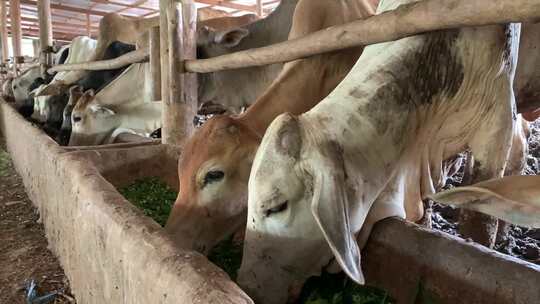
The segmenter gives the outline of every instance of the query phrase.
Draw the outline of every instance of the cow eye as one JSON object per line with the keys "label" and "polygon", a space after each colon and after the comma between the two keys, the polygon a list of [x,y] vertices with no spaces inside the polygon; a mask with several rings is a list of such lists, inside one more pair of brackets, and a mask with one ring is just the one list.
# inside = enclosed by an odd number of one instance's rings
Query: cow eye
{"label": "cow eye", "polygon": [[83,118],[79,116],[75,116],[73,119],[74,122],[80,122],[82,119]]}
{"label": "cow eye", "polygon": [[288,206],[288,201],[286,201],[281,204],[275,207],[268,209],[264,212],[265,217],[269,217],[271,215],[282,212],[286,210]]}
{"label": "cow eye", "polygon": [[204,178],[204,185],[205,185],[216,182],[224,178],[224,174],[225,175],[223,171],[208,171]]}

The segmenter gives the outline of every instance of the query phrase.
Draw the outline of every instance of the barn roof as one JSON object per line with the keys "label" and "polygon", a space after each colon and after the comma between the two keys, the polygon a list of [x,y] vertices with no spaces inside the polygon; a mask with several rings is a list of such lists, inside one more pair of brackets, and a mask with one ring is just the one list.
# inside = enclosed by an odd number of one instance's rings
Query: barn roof
{"label": "barn roof", "polygon": [[[127,16],[136,17],[151,17],[159,14],[159,0],[51,0],[53,38],[56,40],[70,40],[77,36],[84,35],[97,36],[97,31],[100,19],[106,14],[114,12]],[[226,12],[229,15],[239,15],[257,12],[257,0],[195,0],[198,8],[203,9],[209,12],[216,11]],[[21,8],[21,26],[24,37],[38,37],[39,33],[39,26],[36,0],[20,0]],[[280,0],[262,0],[262,6],[263,16],[272,11],[278,4]],[[9,5],[11,1],[7,1],[8,13],[8,18],[7,22],[9,32],[11,28],[11,19],[9,15]]]}

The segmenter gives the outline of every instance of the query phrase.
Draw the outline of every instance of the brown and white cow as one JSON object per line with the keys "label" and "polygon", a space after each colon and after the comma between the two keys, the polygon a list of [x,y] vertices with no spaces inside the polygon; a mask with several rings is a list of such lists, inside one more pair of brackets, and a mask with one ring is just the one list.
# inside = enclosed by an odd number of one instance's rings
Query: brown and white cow
{"label": "brown and white cow", "polygon": [[[307,113],[299,116],[284,114],[278,117],[267,130],[255,157],[249,181],[248,214],[243,259],[238,282],[258,303],[286,303],[288,289],[302,283],[310,276],[318,274],[335,259],[348,276],[358,283],[364,282],[360,264],[360,249],[367,239],[373,224],[382,218],[397,216],[416,221],[424,215],[421,199],[435,192],[433,181],[440,180],[443,161],[467,148],[471,150],[476,162],[477,179],[485,180],[502,176],[509,153],[516,116],[512,86],[517,58],[519,39],[519,25],[512,24],[435,32],[367,47],[350,73],[328,97]],[[411,0],[382,0],[379,11],[391,10]]]}
{"label": "brown and white cow", "polygon": [[[296,61],[286,64],[281,73],[267,91],[244,113],[238,116],[216,116],[204,124],[188,142],[184,148],[179,166],[180,192],[166,226],[167,230],[181,246],[207,252],[218,242],[245,224],[247,201],[247,184],[251,163],[261,138],[270,122],[280,113],[289,112],[300,114],[310,109],[334,89],[350,70],[362,52],[362,48],[356,48]],[[330,26],[369,16],[374,13],[374,8],[362,0],[341,0],[337,1],[317,0],[304,0],[299,2],[294,17],[290,38],[293,39]]]}

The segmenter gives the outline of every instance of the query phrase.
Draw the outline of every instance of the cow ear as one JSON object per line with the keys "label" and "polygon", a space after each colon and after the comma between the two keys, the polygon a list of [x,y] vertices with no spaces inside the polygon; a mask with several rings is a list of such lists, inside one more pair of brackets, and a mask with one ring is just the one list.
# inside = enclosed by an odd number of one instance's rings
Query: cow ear
{"label": "cow ear", "polygon": [[95,95],[95,91],[92,89],[90,89],[85,92],[84,93],[85,96],[94,97]]}
{"label": "cow ear", "polygon": [[289,113],[285,113],[281,115],[276,120],[279,125],[277,133],[277,150],[297,160],[299,159],[300,154],[302,146],[302,139],[298,119]]}
{"label": "cow ear", "polygon": [[249,30],[242,28],[237,28],[215,33],[214,42],[223,46],[227,48],[231,48],[237,46],[245,37],[249,35]]}
{"label": "cow ear", "polygon": [[99,105],[94,104],[90,106],[91,111],[97,115],[100,116],[112,116],[116,114],[114,111],[106,107]]}
{"label": "cow ear", "polygon": [[512,176],[504,178],[492,180],[476,184],[472,186],[456,188],[433,195],[429,198],[437,202],[477,211],[500,218],[511,223],[527,227],[540,228],[540,176]]}
{"label": "cow ear", "polygon": [[313,197],[311,205],[312,212],[321,230],[337,261],[346,274],[352,279],[359,284],[364,284],[365,280],[361,268],[361,261],[360,250],[354,234],[351,229],[349,213],[349,204],[347,195],[344,187],[345,183],[344,173],[330,165],[314,171]]}

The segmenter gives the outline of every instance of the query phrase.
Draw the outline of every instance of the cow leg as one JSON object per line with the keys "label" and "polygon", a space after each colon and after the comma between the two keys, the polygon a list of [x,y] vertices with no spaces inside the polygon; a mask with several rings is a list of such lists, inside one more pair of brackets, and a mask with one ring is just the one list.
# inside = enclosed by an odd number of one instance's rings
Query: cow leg
{"label": "cow leg", "polygon": [[[512,137],[512,146],[506,168],[505,168],[504,176],[520,175],[524,174],[528,152],[528,145],[527,140],[529,131],[527,122],[522,118],[518,118],[518,120],[514,127],[514,131]],[[506,239],[510,226],[507,222],[499,219],[496,241],[498,243]]]}
{"label": "cow leg", "polygon": [[[492,118],[485,121],[470,143],[471,150],[474,160],[474,171],[470,182],[475,183],[495,178],[501,178],[503,175],[510,151],[513,131],[515,123],[509,108],[497,119]],[[460,214],[458,232],[465,238],[470,238],[478,243],[490,248],[494,247],[498,226],[498,220],[493,217],[473,211],[465,210],[461,209]]]}

